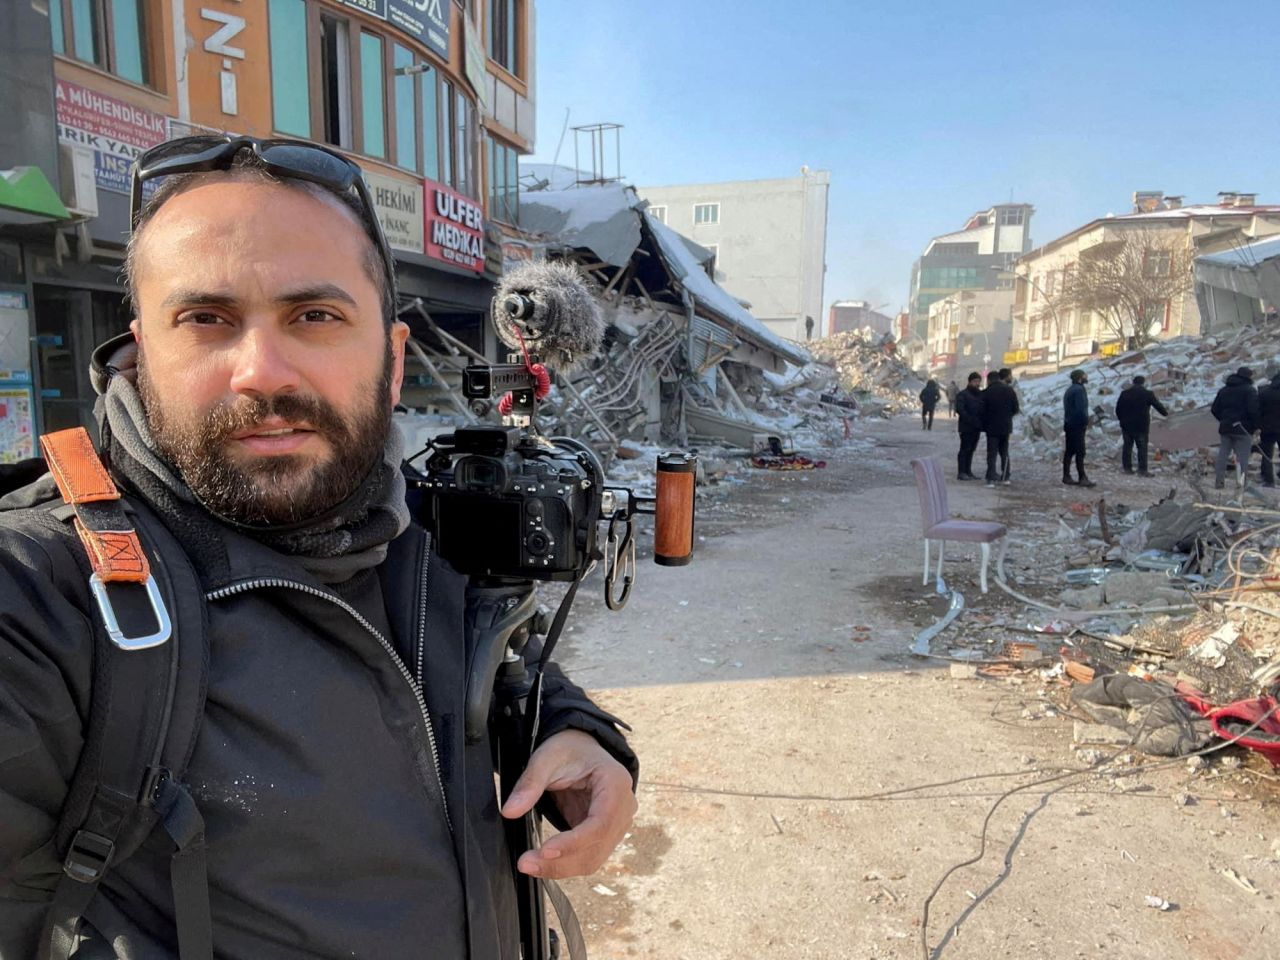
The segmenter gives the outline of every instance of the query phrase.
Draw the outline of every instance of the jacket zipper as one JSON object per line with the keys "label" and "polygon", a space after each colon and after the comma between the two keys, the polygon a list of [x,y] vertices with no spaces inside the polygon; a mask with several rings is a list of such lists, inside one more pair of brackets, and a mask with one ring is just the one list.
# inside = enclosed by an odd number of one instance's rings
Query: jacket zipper
{"label": "jacket zipper", "polygon": [[[343,609],[376,639],[395,665],[415,696],[425,727],[431,756],[447,827],[452,835],[453,829],[444,788],[438,749],[433,726],[426,704],[422,686],[417,682],[389,642],[353,607],[338,597],[308,585],[283,579],[263,578],[233,584],[205,594],[206,600],[210,602],[260,588],[283,588],[297,590],[323,599]],[[424,629],[420,620],[419,634],[420,644]],[[425,589],[421,603],[425,607]]]}
{"label": "jacket zipper", "polygon": [[416,652],[416,676],[419,689],[424,687],[425,634],[428,590],[430,573],[431,535],[426,533],[423,538],[422,553],[422,576],[419,586],[419,601],[417,647]]}

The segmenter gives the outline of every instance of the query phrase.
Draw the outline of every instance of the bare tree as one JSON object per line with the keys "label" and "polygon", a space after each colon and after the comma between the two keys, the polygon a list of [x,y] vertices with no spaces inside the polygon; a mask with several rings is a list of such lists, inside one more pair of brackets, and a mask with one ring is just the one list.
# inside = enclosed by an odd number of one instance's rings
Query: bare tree
{"label": "bare tree", "polygon": [[1135,229],[1086,249],[1063,277],[1062,291],[1053,303],[1057,312],[1073,309],[1096,312],[1112,334],[1129,348],[1139,348],[1154,338],[1149,330],[1155,322],[1162,321],[1169,306],[1185,296],[1193,285],[1193,255],[1184,235],[1178,232]]}

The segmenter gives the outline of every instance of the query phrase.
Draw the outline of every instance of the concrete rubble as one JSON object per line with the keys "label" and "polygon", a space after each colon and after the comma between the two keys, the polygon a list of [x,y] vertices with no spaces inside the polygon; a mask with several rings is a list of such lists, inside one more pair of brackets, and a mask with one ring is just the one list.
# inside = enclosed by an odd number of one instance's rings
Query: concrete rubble
{"label": "concrete rubble", "polygon": [[913,371],[898,350],[891,334],[876,334],[869,327],[861,330],[846,331],[806,344],[811,354],[835,370],[841,398],[852,399],[864,415],[887,416],[916,409],[919,405],[919,394],[925,384]]}

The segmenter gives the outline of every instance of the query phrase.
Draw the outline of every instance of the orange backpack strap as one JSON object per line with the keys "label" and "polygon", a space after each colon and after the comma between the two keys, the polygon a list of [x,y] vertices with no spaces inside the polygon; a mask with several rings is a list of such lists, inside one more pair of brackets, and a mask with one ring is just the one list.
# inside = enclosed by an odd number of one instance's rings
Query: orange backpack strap
{"label": "orange backpack strap", "polygon": [[[89,557],[93,571],[90,584],[111,639],[123,649],[141,649],[166,643],[171,633],[171,622],[135,529],[126,516],[119,492],[98,455],[88,434],[82,426],[41,436],[41,444],[47,463],[64,500],[76,510],[75,527]],[[126,637],[121,629],[107,589],[110,584],[137,584],[145,588],[156,621],[157,631],[147,635]]]}

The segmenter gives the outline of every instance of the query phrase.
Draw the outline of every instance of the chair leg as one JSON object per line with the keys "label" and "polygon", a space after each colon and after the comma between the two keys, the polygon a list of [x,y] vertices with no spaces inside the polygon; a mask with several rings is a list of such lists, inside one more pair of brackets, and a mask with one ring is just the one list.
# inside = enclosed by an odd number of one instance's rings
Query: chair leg
{"label": "chair leg", "polygon": [[942,572],[946,540],[939,540],[939,546],[937,568],[936,578],[940,582],[942,578]]}
{"label": "chair leg", "polygon": [[927,586],[930,562],[930,542],[927,537],[924,541],[924,566],[922,578],[922,584]]}
{"label": "chair leg", "polygon": [[986,542],[980,543],[981,553],[980,582],[981,591],[984,595],[988,592],[987,573],[990,556],[990,544]]}
{"label": "chair leg", "polygon": [[996,572],[998,577],[1003,569],[1003,568],[1008,542],[1007,536],[1001,538],[1001,544],[997,562]]}

